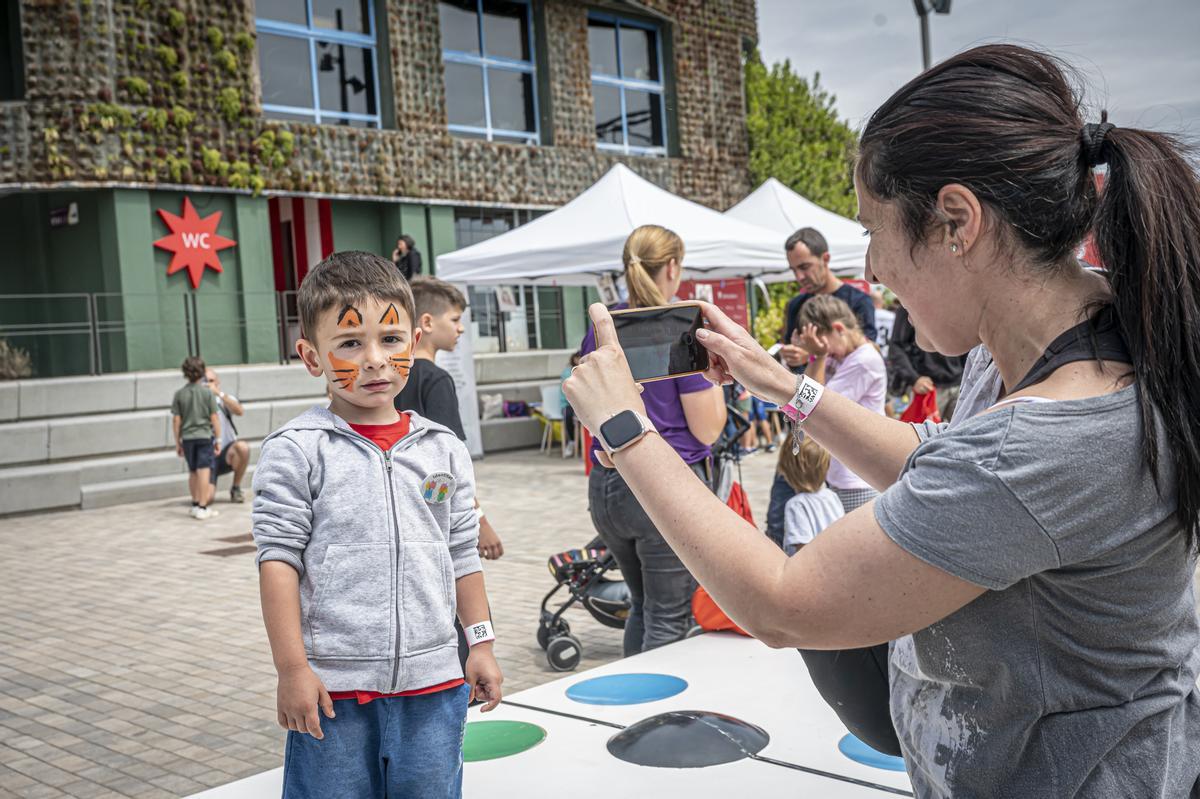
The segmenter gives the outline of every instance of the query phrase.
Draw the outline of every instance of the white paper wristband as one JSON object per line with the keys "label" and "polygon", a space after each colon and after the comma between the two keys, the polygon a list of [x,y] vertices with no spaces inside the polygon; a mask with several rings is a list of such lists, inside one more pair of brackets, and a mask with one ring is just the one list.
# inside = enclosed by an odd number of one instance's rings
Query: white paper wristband
{"label": "white paper wristband", "polygon": [[464,628],[469,647],[473,647],[479,644],[495,640],[492,624],[489,620],[485,620]]}

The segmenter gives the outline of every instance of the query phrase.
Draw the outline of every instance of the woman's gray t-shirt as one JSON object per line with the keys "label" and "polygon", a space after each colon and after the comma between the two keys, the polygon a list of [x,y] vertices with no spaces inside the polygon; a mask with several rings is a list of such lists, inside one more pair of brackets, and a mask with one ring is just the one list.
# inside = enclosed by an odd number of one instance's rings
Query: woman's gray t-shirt
{"label": "woman's gray t-shirt", "polygon": [[[1176,515],[1170,457],[1161,458],[1160,495],[1142,457],[1139,401],[1133,387],[1097,398],[1011,406],[963,420],[994,399],[995,389],[980,385],[996,375],[975,373],[971,387],[981,398],[949,427],[927,427],[900,480],[876,500],[875,517],[889,537],[913,556],[989,591],[950,616],[893,644],[890,669],[892,714],[917,796],[1200,797],[1200,702],[1196,682],[1200,667],[1200,643],[1193,580],[1196,564]],[[1171,446],[1160,437],[1159,452],[1166,456]]]}

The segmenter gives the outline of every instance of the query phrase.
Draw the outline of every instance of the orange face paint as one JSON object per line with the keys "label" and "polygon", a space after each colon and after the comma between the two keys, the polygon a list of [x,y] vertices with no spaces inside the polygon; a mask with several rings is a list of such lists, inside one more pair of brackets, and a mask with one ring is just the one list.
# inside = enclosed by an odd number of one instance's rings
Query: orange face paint
{"label": "orange face paint", "polygon": [[412,361],[411,355],[412,349],[411,342],[406,349],[397,355],[389,356],[389,362],[398,375],[406,379],[410,372]]}
{"label": "orange face paint", "polygon": [[360,311],[349,305],[342,309],[338,316],[337,327],[342,328],[353,328],[362,326],[362,317]]}
{"label": "orange face paint", "polygon": [[343,390],[352,390],[357,381],[360,369],[355,363],[335,357],[331,352],[328,357],[334,374],[332,381],[337,387]]}
{"label": "orange face paint", "polygon": [[389,305],[378,323],[382,325],[398,325],[399,323],[398,311],[393,303]]}

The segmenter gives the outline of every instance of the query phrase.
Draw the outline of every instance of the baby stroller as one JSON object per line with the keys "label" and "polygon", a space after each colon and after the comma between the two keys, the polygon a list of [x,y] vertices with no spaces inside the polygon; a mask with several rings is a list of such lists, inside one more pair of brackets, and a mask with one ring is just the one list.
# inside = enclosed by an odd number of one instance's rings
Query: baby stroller
{"label": "baby stroller", "polygon": [[[543,599],[536,638],[540,647],[545,650],[548,663],[555,671],[569,671],[575,669],[582,657],[582,646],[579,640],[571,634],[569,624],[563,616],[568,609],[577,603],[581,604],[596,620],[607,627],[623,629],[630,610],[630,593],[624,581],[609,578],[604,575],[616,567],[615,559],[597,536],[582,549],[572,549],[549,557],[548,567],[556,582],[555,586]],[[552,598],[565,585],[570,596],[552,612],[548,606]]]}

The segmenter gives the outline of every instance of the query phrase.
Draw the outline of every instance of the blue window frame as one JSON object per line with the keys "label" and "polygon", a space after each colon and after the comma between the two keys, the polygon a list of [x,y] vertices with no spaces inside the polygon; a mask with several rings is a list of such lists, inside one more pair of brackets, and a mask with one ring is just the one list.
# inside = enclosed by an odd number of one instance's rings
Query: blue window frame
{"label": "blue window frame", "polygon": [[644,22],[600,13],[590,13],[588,19],[588,43],[598,149],[638,155],[667,155],[665,94],[661,36],[658,26]]}
{"label": "blue window frame", "polygon": [[375,128],[381,127],[374,0],[256,0],[256,26],[264,115],[271,118]]}
{"label": "blue window frame", "polygon": [[444,67],[448,129],[456,136],[514,143],[536,144],[540,141],[532,17],[529,0],[439,0],[439,16]]}

